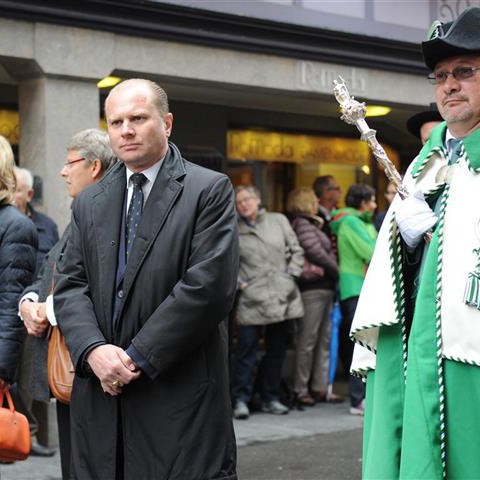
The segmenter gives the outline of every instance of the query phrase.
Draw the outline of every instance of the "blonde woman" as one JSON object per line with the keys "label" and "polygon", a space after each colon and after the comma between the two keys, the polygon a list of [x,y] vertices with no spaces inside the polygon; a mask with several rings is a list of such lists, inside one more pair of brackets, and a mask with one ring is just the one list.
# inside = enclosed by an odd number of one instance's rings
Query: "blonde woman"
{"label": "blonde woman", "polygon": [[14,159],[12,150],[10,145],[4,137],[0,135],[0,388],[5,383],[12,383],[19,360],[23,338],[25,333],[24,327],[18,315],[18,302],[24,288],[31,283],[36,263],[37,235],[36,229],[32,221],[12,205],[14,197],[16,184],[14,172]]}
{"label": "blonde woman", "polygon": [[291,219],[292,226],[305,253],[305,262],[303,272],[299,284],[305,311],[304,316],[297,321],[296,348],[296,358],[294,380],[294,389],[297,395],[297,402],[304,406],[311,406],[318,402],[326,401],[335,402],[342,401],[342,398],[332,394],[327,398],[329,359],[329,350],[331,331],[330,315],[338,278],[338,266],[336,257],[329,238],[322,230],[323,220],[316,215],[318,204],[317,198],[313,190],[309,188],[298,188],[289,193],[287,204],[287,210]]}

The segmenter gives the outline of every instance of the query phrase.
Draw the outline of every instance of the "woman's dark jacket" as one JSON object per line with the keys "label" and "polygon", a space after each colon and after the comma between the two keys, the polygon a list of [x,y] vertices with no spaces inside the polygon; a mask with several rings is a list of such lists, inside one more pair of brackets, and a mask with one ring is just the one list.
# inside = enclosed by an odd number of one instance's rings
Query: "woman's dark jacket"
{"label": "woman's dark jacket", "polygon": [[300,279],[300,290],[321,289],[335,290],[338,278],[338,263],[330,240],[326,234],[322,231],[322,223],[320,218],[313,215],[303,214],[296,214],[291,219],[291,223],[299,241],[300,245],[304,250],[306,259],[311,263],[320,266],[325,269],[325,276],[321,279],[305,281],[307,280]]}
{"label": "woman's dark jacket", "polygon": [[18,303],[24,288],[31,283],[36,264],[36,253],[38,241],[36,228],[32,221],[13,206],[8,204],[2,204],[0,208],[0,378],[9,382],[13,381],[21,350],[22,342],[25,335],[25,328],[18,314]]}

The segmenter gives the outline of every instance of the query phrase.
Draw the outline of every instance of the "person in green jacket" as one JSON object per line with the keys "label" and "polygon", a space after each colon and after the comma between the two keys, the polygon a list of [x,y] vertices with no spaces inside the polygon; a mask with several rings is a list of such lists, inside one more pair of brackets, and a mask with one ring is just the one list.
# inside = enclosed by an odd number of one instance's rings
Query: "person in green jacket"
{"label": "person in green jacket", "polygon": [[339,284],[340,304],[342,315],[342,322],[340,327],[339,354],[346,374],[349,378],[350,413],[354,415],[363,415],[364,409],[365,386],[362,380],[349,374],[352,359],[354,343],[349,339],[349,334],[366,271],[374,250],[377,233],[373,221],[373,214],[377,206],[373,188],[367,185],[357,184],[350,187],[347,193],[345,201],[347,207],[332,211],[331,231],[337,236],[337,247],[339,258],[339,269],[340,273]]}

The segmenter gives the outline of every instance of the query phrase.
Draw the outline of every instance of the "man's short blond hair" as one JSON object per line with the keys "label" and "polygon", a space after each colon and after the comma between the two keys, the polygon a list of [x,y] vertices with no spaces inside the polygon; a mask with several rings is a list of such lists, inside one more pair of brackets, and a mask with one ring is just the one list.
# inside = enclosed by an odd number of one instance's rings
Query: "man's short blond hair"
{"label": "man's short blond hair", "polygon": [[119,91],[129,87],[134,84],[143,84],[148,87],[152,95],[153,101],[161,117],[164,117],[169,111],[169,106],[167,92],[156,83],[148,79],[132,78],[123,81],[116,85],[109,93],[105,101],[104,107],[106,112],[107,103],[111,95]]}

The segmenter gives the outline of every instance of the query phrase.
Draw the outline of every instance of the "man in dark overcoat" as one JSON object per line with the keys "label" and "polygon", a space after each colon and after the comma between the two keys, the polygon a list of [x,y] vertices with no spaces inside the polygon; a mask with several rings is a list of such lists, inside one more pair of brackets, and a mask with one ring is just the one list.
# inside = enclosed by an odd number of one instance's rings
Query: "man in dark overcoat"
{"label": "man in dark overcoat", "polygon": [[122,162],[98,183],[78,196],[72,207],[71,240],[59,265],[55,293],[55,312],[67,342],[77,374],[74,384],[71,405],[72,439],[72,475],[79,479],[236,479],[236,450],[231,415],[227,369],[227,317],[232,305],[236,286],[238,265],[238,242],[233,194],[230,182],[226,176],[195,165],[183,159],[176,146],[168,142],[173,122],[165,92],[156,84],[147,80],[133,79],[122,82],[111,91],[104,105],[112,149]]}

